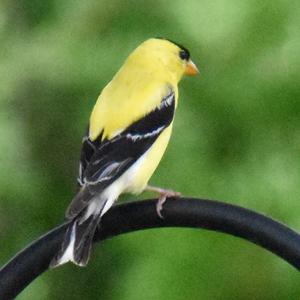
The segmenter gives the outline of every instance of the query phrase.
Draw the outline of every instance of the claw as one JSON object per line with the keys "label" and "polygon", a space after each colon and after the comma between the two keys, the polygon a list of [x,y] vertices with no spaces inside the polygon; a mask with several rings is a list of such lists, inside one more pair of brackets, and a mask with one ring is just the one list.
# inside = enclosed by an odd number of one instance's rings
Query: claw
{"label": "claw", "polygon": [[172,197],[177,198],[181,196],[181,193],[170,190],[157,187],[150,186],[148,185],[145,190],[159,193],[160,196],[156,205],[156,207],[157,215],[162,219],[164,218],[161,213],[161,212],[163,208],[163,204],[166,202],[167,198]]}
{"label": "claw", "polygon": [[167,198],[166,196],[160,196],[156,205],[156,211],[158,216],[162,219],[164,218],[161,213],[162,209],[163,209],[163,205],[165,202]]}
{"label": "claw", "polygon": [[161,219],[165,219],[164,218],[161,213],[161,212],[163,208],[163,204],[166,202],[167,198],[173,197],[176,198],[180,197],[182,195],[178,192],[177,192],[170,190],[164,190],[160,192],[160,196],[156,205],[156,210],[158,215]]}

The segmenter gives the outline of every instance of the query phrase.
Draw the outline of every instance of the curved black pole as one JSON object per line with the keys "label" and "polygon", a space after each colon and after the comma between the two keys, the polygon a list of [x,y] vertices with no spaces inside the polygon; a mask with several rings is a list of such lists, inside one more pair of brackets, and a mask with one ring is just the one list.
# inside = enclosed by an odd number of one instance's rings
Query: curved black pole
{"label": "curved black pole", "polygon": [[[162,227],[184,227],[203,228],[226,233],[246,239],[265,248],[284,259],[300,271],[300,235],[286,226],[256,212],[233,205],[211,200],[193,199],[181,199],[175,200],[169,199],[165,204],[162,212],[164,219],[158,217],[156,211],[156,200],[148,200],[129,203],[115,206],[103,217],[100,228],[95,235],[95,242],[124,233],[144,229]],[[19,253],[0,270],[0,299],[11,299],[17,295],[32,281],[46,270],[52,258],[60,247],[67,224],[63,224],[41,237]]]}

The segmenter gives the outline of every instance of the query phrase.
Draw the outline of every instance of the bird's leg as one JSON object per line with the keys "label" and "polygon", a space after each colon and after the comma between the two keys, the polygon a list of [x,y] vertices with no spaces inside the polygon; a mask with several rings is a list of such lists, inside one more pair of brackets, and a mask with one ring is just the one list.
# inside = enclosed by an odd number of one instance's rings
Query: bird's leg
{"label": "bird's leg", "polygon": [[177,192],[172,190],[166,189],[161,188],[148,185],[147,185],[145,189],[145,191],[149,191],[159,193],[159,195],[160,195],[156,206],[156,210],[159,217],[163,219],[163,217],[161,213],[161,211],[165,202],[167,198],[172,197],[173,197],[177,198],[181,196],[181,193]]}

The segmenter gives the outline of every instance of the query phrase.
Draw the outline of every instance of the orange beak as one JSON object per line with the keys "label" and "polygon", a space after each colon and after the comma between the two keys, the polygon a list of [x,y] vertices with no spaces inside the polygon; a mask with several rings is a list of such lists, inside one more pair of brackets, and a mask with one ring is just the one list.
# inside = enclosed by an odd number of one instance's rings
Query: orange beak
{"label": "orange beak", "polygon": [[190,75],[193,76],[199,73],[199,71],[197,67],[192,61],[193,60],[189,60],[187,63],[185,70],[184,74],[185,73],[186,75]]}

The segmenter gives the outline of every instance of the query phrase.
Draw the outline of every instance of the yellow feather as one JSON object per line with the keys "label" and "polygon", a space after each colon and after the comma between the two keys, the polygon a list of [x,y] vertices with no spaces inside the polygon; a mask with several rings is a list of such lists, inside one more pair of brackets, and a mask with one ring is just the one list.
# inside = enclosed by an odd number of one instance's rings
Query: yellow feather
{"label": "yellow feather", "polygon": [[[94,231],[100,219],[123,192],[139,193],[144,190],[150,178],[160,162],[169,141],[172,129],[174,101],[173,96],[166,99],[158,111],[147,117],[146,115],[160,105],[164,98],[169,95],[171,91],[175,93],[175,108],[177,107],[178,91],[177,85],[183,74],[195,75],[198,70],[189,57],[189,52],[181,46],[163,39],[150,39],[141,44],[128,58],[113,79],[103,90],[98,99],[91,115],[89,127],[89,137],[93,142],[102,134],[102,139],[110,139],[123,131],[137,120],[141,121],[132,132],[122,135],[114,141],[107,143],[108,147],[120,147],[112,149],[112,154],[108,153],[101,157],[101,150],[97,148],[91,158],[90,147],[99,146],[85,139],[80,166],[79,179],[83,186],[72,202],[66,213],[71,222],[66,234],[61,250],[51,263],[53,267],[71,260],[81,266],[86,265],[88,260]],[[168,195],[169,191],[158,189],[159,192]],[[125,166],[122,170],[122,163],[131,163]],[[139,126],[144,127],[137,133]],[[88,153],[84,153],[88,144]],[[153,121],[157,124],[148,124]]]}
{"label": "yellow feather", "polygon": [[[186,63],[179,56],[180,47],[166,40],[154,39],[150,39],[139,46],[128,58],[109,84],[105,87],[100,95],[94,108],[90,120],[90,130],[89,135],[91,140],[95,140],[103,132],[102,139],[106,138],[110,139],[122,131],[134,122],[140,119],[159,105],[164,97],[168,95],[171,89],[175,94],[175,107],[177,107],[178,91],[177,85],[185,71]],[[164,153],[170,138],[172,128],[172,124],[163,131],[148,151],[137,162],[134,167],[124,173],[114,184],[112,190],[121,192],[122,190],[127,192],[138,193],[142,191],[145,187],[160,161]]]}
{"label": "yellow feather", "polygon": [[127,185],[130,187],[125,191],[131,193],[138,194],[142,192],[145,188],[150,178],[154,172],[158,165],[165,151],[170,139],[172,128],[172,124],[163,131],[149,150],[147,151],[143,160],[139,166],[134,177],[132,180],[131,184]]}
{"label": "yellow feather", "polygon": [[178,57],[179,48],[175,45],[166,40],[150,39],[139,46],[128,58],[122,67],[109,84],[105,87],[100,95],[94,108],[90,120],[90,136],[91,140],[95,140],[103,130],[104,131],[103,138],[112,138],[115,134],[124,129],[132,123],[157,107],[170,88],[174,90],[177,104],[178,89],[177,85],[184,72],[185,65]]}
{"label": "yellow feather", "polygon": [[90,136],[91,140],[95,140],[98,137],[102,130],[104,130],[102,138],[106,138],[110,139],[135,121],[141,118],[159,105],[162,100],[168,93],[171,87],[175,92],[175,99],[177,99],[177,86],[171,86],[170,84],[152,80],[152,82],[150,82],[143,87],[142,84],[134,80],[129,83],[130,88],[114,88],[115,84],[119,87],[122,86],[122,82],[116,79],[105,88],[99,98],[91,116],[90,123]]}

